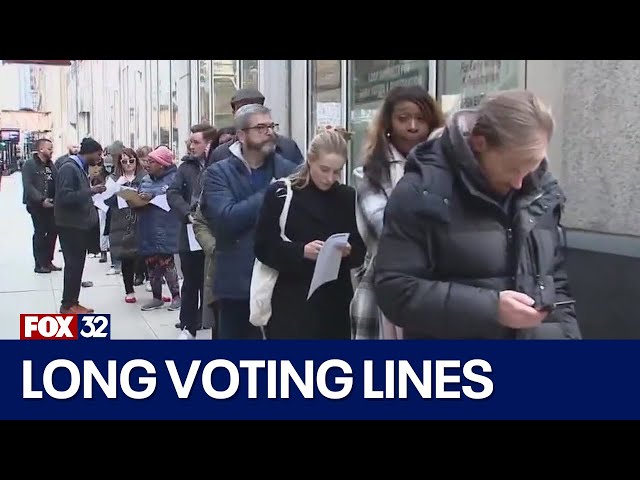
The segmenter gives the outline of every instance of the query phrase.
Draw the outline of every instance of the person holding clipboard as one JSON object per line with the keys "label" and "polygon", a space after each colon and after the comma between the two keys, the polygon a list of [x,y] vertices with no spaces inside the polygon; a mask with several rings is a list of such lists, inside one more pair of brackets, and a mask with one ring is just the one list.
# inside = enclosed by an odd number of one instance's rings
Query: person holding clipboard
{"label": "person holding clipboard", "polygon": [[[166,200],[166,192],[177,172],[173,152],[165,146],[160,146],[148,154],[147,175],[142,179],[138,193],[128,189],[121,190],[118,194],[127,200],[131,206],[136,208],[138,219],[137,224],[138,254],[145,257],[145,262],[148,269],[152,289],[153,299],[140,308],[144,311],[154,310],[164,307],[162,292],[162,280],[165,279],[171,294],[171,304],[168,310],[179,310],[181,305],[180,290],[177,271],[174,261],[174,254],[178,252],[178,243],[179,233],[182,225],[181,219],[170,210],[166,210],[160,206],[167,201],[161,202],[163,195]],[[150,203],[157,198],[156,204]]]}

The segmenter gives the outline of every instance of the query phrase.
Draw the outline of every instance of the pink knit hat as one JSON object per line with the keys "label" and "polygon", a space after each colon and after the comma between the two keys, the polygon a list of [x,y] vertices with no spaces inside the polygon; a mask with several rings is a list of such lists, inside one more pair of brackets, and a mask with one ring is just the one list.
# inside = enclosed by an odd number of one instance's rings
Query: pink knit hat
{"label": "pink knit hat", "polygon": [[148,157],[162,166],[167,167],[173,164],[175,157],[173,153],[170,149],[165,146],[160,146],[148,154]]}

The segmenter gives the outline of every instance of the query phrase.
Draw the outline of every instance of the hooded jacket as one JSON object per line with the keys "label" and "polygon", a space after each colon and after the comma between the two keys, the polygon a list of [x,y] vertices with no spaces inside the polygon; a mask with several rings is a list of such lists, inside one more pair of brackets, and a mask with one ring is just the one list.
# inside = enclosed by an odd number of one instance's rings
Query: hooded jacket
{"label": "hooded jacket", "polygon": [[563,306],[551,312],[540,326],[526,330],[511,330],[498,323],[499,291],[514,290],[530,295],[540,307],[571,299],[567,276],[563,266],[564,260],[559,223],[565,200],[557,181],[548,170],[547,161],[526,178],[521,189],[513,194],[510,202],[499,202],[486,193],[490,191],[468,142],[474,118],[473,112],[461,111],[454,115],[440,137],[418,145],[408,156],[404,176],[391,195],[385,212],[385,224],[378,248],[375,266],[375,289],[379,305],[389,320],[404,329],[405,338],[462,339],[581,339],[573,305]]}
{"label": "hooded jacket", "polygon": [[[254,241],[257,218],[262,205],[267,186],[256,188],[251,181],[251,169],[243,158],[240,143],[238,142],[230,147],[230,156],[226,159],[210,165],[203,174],[203,188],[200,206],[205,217],[216,238],[214,292],[215,296],[220,299],[230,299],[245,300],[249,298],[252,272],[255,259],[254,250]],[[272,179],[279,179],[290,175],[296,168],[295,164],[275,152],[265,160],[265,167],[270,173]]]}

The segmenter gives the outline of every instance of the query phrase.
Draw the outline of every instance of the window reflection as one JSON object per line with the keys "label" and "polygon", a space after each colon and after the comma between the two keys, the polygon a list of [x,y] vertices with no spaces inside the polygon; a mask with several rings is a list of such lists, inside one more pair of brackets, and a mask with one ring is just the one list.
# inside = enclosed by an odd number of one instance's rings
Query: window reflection
{"label": "window reflection", "polygon": [[231,99],[238,87],[238,71],[237,67],[238,61],[234,60],[213,60],[214,86],[214,99],[215,103],[214,110],[214,125],[218,128],[228,127],[233,125],[233,115],[230,103]]}
{"label": "window reflection", "polygon": [[524,60],[440,60],[438,64],[438,92],[444,113],[450,113],[461,108],[472,108],[480,103],[487,93],[519,88],[524,88],[524,78],[523,74]]}
{"label": "window reflection", "polygon": [[211,60],[198,60],[199,84],[199,107],[200,123],[208,122],[211,123],[212,116],[211,115]]}
{"label": "window reflection", "polygon": [[259,60],[241,60],[241,74],[242,88],[252,88],[259,89]]}
{"label": "window reflection", "polygon": [[352,174],[353,168],[360,163],[361,153],[367,131],[368,126],[389,90],[395,86],[406,85],[420,85],[428,89],[429,75],[429,60],[351,60],[349,94],[350,129],[354,134],[351,141],[351,164],[349,170],[349,182],[353,183]]}
{"label": "window reflection", "polygon": [[309,130],[308,134],[310,140],[314,135],[317,127],[326,125],[345,126],[342,116],[342,102],[341,60],[314,60],[309,63],[309,90],[310,94],[309,103]]}
{"label": "window reflection", "polygon": [[190,64],[189,60],[171,60],[171,93],[172,147],[174,153],[177,159],[181,159],[187,152],[185,140],[188,138],[190,126],[190,99],[189,95],[190,83]]}
{"label": "window reflection", "polygon": [[[170,146],[171,112],[170,69],[170,60],[158,60],[158,107],[159,113],[158,117],[159,127],[159,144]],[[154,147],[158,145],[153,145]]]}

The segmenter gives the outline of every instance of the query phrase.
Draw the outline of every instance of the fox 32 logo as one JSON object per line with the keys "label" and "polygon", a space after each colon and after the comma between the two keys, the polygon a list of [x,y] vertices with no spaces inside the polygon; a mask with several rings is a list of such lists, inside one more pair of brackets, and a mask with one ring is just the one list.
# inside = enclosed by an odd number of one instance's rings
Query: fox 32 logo
{"label": "fox 32 logo", "polygon": [[63,314],[20,314],[20,340],[110,340],[110,314],[83,314],[79,315]]}

